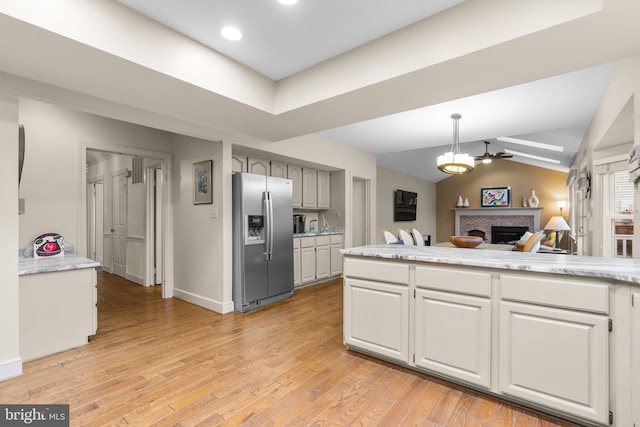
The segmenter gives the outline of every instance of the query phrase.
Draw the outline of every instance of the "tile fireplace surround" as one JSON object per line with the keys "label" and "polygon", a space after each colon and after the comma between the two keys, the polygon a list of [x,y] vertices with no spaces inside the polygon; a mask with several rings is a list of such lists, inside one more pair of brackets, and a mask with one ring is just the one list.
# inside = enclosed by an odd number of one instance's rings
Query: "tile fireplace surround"
{"label": "tile fireplace surround", "polygon": [[455,216],[455,235],[468,235],[469,230],[479,230],[485,233],[485,239],[488,243],[492,241],[491,230],[491,226],[527,226],[533,232],[540,229],[540,208],[454,208]]}

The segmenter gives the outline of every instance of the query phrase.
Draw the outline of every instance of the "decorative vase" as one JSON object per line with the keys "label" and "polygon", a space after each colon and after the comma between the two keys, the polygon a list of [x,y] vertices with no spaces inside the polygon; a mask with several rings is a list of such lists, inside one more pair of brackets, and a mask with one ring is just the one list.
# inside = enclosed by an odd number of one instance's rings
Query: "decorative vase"
{"label": "decorative vase", "polygon": [[527,198],[525,197],[523,197],[522,200],[522,207],[526,207],[528,206],[527,202]]}
{"label": "decorative vase", "polygon": [[529,202],[529,206],[533,208],[534,208],[538,207],[539,199],[536,195],[535,192],[535,190],[532,190],[532,193],[528,200]]}
{"label": "decorative vase", "polygon": [[467,197],[466,199],[465,197],[463,206],[465,207],[469,207],[469,202]]}
{"label": "decorative vase", "polygon": [[462,207],[463,205],[463,200],[461,196],[459,196],[457,200],[457,207]]}

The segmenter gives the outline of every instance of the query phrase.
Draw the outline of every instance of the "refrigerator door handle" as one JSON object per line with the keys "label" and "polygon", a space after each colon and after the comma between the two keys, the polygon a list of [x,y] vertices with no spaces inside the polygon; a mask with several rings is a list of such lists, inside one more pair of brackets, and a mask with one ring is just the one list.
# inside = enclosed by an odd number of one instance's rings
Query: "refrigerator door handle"
{"label": "refrigerator door handle", "polygon": [[268,200],[268,228],[267,232],[269,237],[268,238],[268,260],[273,260],[273,243],[274,239],[273,220],[273,203],[272,196],[271,192],[267,192]]}
{"label": "refrigerator door handle", "polygon": [[268,262],[270,257],[269,249],[270,245],[270,231],[271,219],[269,215],[270,211],[269,207],[270,201],[268,192],[263,192],[263,210],[265,218],[265,241],[264,245],[265,250],[263,253],[265,262]]}

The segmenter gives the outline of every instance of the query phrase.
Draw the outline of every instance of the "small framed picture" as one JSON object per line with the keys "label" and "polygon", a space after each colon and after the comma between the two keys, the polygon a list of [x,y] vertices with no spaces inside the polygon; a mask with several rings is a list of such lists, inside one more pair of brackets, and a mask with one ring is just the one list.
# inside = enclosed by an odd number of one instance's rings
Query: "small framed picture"
{"label": "small framed picture", "polygon": [[193,204],[212,204],[212,160],[208,160],[193,164],[193,179],[194,187]]}
{"label": "small framed picture", "polygon": [[481,207],[511,207],[511,191],[510,187],[491,187],[489,188],[481,188]]}

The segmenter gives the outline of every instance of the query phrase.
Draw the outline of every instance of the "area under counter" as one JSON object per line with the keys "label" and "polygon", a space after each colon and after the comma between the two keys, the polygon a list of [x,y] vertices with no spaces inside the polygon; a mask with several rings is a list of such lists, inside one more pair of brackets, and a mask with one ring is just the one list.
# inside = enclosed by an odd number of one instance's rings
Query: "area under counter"
{"label": "area under counter", "polygon": [[88,343],[88,337],[95,334],[97,329],[97,270],[101,265],[97,262],[74,254],[66,254],[65,256],[50,258],[34,258],[20,257],[19,262],[19,323],[20,355],[23,361],[35,359],[83,345]]}

